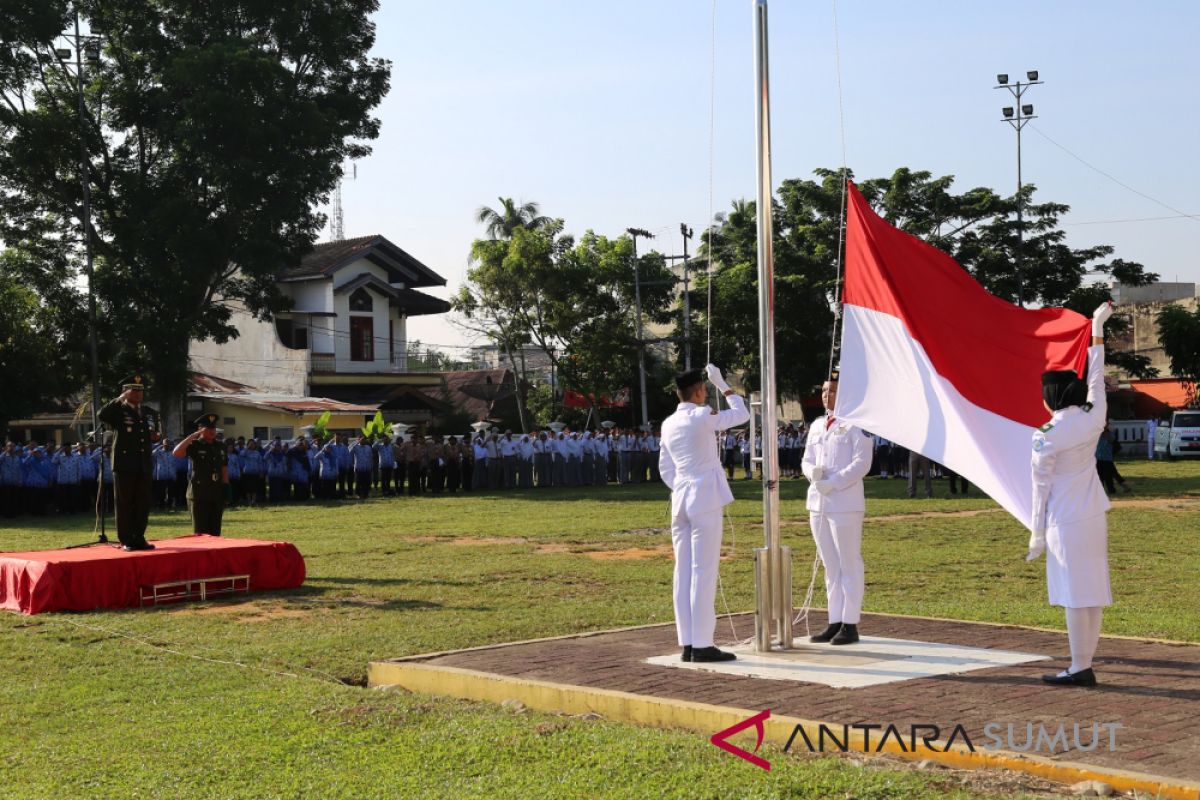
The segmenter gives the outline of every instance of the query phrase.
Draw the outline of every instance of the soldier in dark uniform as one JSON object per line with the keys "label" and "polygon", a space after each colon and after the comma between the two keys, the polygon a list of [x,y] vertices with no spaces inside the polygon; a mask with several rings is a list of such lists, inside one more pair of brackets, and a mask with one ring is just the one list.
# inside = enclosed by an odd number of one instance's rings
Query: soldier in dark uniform
{"label": "soldier in dark uniform", "polygon": [[192,473],[187,492],[188,507],[193,521],[193,532],[220,536],[223,511],[225,506],[225,488],[228,483],[227,452],[223,444],[216,441],[217,414],[203,414],[193,422],[198,429],[179,443],[173,452],[176,457],[188,457],[191,461]]}
{"label": "soldier in dark uniform", "polygon": [[152,493],[152,448],[160,438],[159,415],[154,409],[142,405],[146,383],[143,376],[135,375],[123,382],[121,395],[101,409],[98,417],[115,433],[112,448],[112,466],[115,488],[115,512],[118,537],[125,551],[155,549],[145,538]]}

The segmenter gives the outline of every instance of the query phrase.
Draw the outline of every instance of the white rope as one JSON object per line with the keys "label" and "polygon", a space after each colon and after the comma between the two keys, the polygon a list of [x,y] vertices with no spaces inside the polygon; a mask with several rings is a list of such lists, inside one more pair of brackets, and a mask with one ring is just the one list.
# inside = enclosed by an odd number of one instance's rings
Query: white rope
{"label": "white rope", "polygon": [[301,669],[315,674],[310,675],[285,672],[251,664],[230,660],[207,657],[181,651],[154,642],[144,638],[120,631],[80,622],[69,617],[53,617],[51,621],[60,621],[84,629],[126,639],[162,652],[207,663],[234,666],[282,677],[297,678],[305,678],[323,683],[333,682],[339,685],[347,685],[344,681],[333,675],[316,669],[301,667]]}
{"label": "white rope", "polygon": [[709,123],[708,196],[708,212],[705,233],[708,240],[706,271],[707,304],[706,317],[706,364],[711,363],[712,298],[713,294],[712,286],[713,278],[712,264],[714,259],[712,247],[712,229],[714,218],[714,163],[715,141],[715,76],[717,0],[712,0],[711,9],[710,54],[710,98]]}
{"label": "white rope", "polygon": [[[837,0],[832,0],[832,12],[839,119],[839,129],[842,158],[841,191],[838,226],[838,243],[836,253],[836,276],[828,370],[827,374],[832,374],[837,346],[838,325],[842,316],[841,293],[844,239],[846,223],[848,159],[846,147],[842,79],[840,55],[840,37],[838,25]],[[812,600],[821,562],[819,550],[814,556],[810,580],[804,600],[793,621],[793,627],[803,621],[805,625],[806,635],[810,635],[809,618],[812,606]],[[824,510],[818,513],[818,530],[824,526]]]}
{"label": "white rope", "polygon": [[838,325],[842,315],[841,296],[844,237],[846,219],[848,163],[845,134],[844,109],[840,55],[840,38],[838,25],[837,0],[832,0],[832,10],[835,51],[835,66],[837,85],[839,120],[839,129],[842,158],[841,195],[839,214],[838,243],[836,254],[835,294],[833,308],[833,319],[828,374],[832,374],[835,351],[837,347],[837,337]]}

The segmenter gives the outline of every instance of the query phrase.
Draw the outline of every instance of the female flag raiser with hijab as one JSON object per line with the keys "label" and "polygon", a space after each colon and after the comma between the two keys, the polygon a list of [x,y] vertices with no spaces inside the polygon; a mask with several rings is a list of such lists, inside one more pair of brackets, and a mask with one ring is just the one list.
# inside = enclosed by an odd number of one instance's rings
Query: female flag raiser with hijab
{"label": "female flag raiser with hijab", "polygon": [[1031,441],[1034,431],[1050,419],[1038,390],[1042,373],[1050,369],[1084,373],[1091,330],[1087,317],[1061,308],[1022,309],[990,294],[947,254],[883,221],[852,184],[848,188],[845,283],[837,417],[937,461],[976,484],[1028,528],[1032,513]]}

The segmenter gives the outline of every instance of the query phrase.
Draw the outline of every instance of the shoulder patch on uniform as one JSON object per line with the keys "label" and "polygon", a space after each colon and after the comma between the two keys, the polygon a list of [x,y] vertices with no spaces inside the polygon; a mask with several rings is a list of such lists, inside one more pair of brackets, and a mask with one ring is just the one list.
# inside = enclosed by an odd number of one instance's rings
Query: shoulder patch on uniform
{"label": "shoulder patch on uniform", "polygon": [[1094,404],[1090,402],[1086,402],[1082,405],[1082,409],[1086,412],[1090,412],[1093,408]]}
{"label": "shoulder patch on uniform", "polygon": [[1038,431],[1043,433],[1048,431],[1054,427],[1054,422],[1048,422],[1038,428]]}
{"label": "shoulder patch on uniform", "polygon": [[1033,441],[1033,450],[1036,452],[1040,451],[1044,448],[1046,443],[1043,438],[1035,438]]}

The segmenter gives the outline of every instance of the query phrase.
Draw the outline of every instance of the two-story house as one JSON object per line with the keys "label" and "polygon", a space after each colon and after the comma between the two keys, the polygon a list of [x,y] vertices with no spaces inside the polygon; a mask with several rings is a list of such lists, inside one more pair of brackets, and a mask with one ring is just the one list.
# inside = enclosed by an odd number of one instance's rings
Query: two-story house
{"label": "two-story house", "polygon": [[291,308],[266,323],[235,307],[233,321],[240,335],[226,343],[192,342],[189,353],[192,371],[250,385],[276,395],[325,398],[381,408],[390,422],[421,422],[429,419],[440,410],[421,389],[441,385],[440,375],[407,371],[407,320],[414,316],[449,312],[449,304],[418,289],[445,285],[447,280],[381,235],[318,244],[300,263],[280,270],[276,277],[280,289],[291,301]]}

